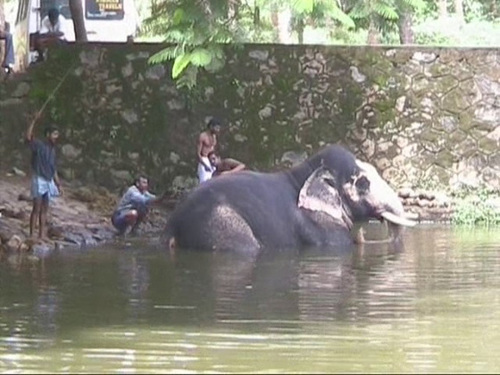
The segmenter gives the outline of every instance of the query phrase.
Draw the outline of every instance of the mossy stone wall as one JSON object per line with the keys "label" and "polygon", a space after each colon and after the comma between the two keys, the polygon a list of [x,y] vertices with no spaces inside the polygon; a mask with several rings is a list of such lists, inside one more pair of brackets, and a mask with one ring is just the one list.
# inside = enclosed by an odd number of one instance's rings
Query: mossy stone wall
{"label": "mossy stone wall", "polygon": [[30,69],[24,77],[5,83],[0,89],[0,163],[3,168],[28,168],[29,157],[21,139],[26,125],[26,115],[35,111],[51,94],[62,77],[69,73],[47,108],[43,121],[55,121],[63,128],[59,161],[62,176],[114,187],[124,186],[139,170],[148,173],[160,187],[182,188],[196,183],[196,141],[210,116],[220,117],[225,124],[220,142],[223,155],[242,160],[253,169],[275,170],[300,161],[325,144],[338,142],[347,146],[361,159],[371,161],[394,186],[437,187],[486,186],[500,190],[500,49],[402,48],[320,46],[248,45],[227,52],[229,58],[224,68],[215,74],[201,73],[195,90],[189,93],[176,88],[170,77],[170,65],[150,66],[147,59],[163,46],[152,44],[116,45],[91,45],[73,45],[51,50],[48,62]]}

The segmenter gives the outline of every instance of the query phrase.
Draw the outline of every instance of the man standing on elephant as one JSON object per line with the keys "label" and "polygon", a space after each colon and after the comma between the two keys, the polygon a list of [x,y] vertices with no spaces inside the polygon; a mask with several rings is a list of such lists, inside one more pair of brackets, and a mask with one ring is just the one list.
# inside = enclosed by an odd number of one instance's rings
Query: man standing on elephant
{"label": "man standing on elephant", "polygon": [[197,171],[199,182],[199,184],[211,178],[214,171],[214,169],[209,160],[208,155],[210,152],[214,151],[217,144],[217,137],[220,132],[221,124],[219,120],[213,117],[207,124],[207,130],[201,133],[198,140],[197,154],[198,158],[198,166]]}

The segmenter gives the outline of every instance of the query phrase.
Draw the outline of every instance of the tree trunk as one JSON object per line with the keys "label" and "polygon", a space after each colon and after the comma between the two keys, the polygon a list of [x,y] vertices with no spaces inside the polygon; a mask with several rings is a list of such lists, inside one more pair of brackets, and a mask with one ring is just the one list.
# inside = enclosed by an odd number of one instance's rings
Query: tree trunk
{"label": "tree trunk", "polygon": [[438,2],[439,14],[439,18],[446,18],[447,16],[447,0],[438,0],[439,4]]}
{"label": "tree trunk", "polygon": [[379,32],[373,20],[370,20],[370,25],[369,23],[367,42],[370,45],[375,45],[380,44],[380,37]]}
{"label": "tree trunk", "polygon": [[279,30],[278,24],[279,26],[278,15],[278,11],[273,9],[273,10],[271,13],[271,21],[273,28],[273,41],[278,42],[279,42],[279,34],[278,30]]}
{"label": "tree trunk", "polygon": [[[0,31],[4,31],[5,21],[4,1],[5,0],[0,0]],[[5,43],[2,43],[0,40],[0,64],[2,63],[5,55]]]}
{"label": "tree trunk", "polygon": [[463,25],[465,21],[464,22],[464,17],[463,0],[454,0],[454,4],[455,12],[457,18],[460,25]]}
{"label": "tree trunk", "polygon": [[299,44],[303,44],[304,42],[304,30],[305,26],[304,23],[304,19],[301,17],[300,17],[297,22],[296,29],[298,37],[298,42]]}
{"label": "tree trunk", "polygon": [[71,13],[74,27],[75,35],[75,39],[76,43],[85,43],[88,41],[87,34],[84,21],[84,17],[82,4],[82,0],[70,0],[69,3]]}
{"label": "tree trunk", "polygon": [[229,19],[233,19],[237,17],[239,11],[240,5],[241,5],[239,0],[229,0],[228,3],[228,17]]}
{"label": "tree trunk", "polygon": [[407,10],[404,10],[401,15],[398,23],[400,43],[404,45],[410,44],[414,44],[414,36],[412,26],[413,21],[411,12]]}
{"label": "tree trunk", "polygon": [[4,30],[3,29],[5,22],[5,15],[4,0],[0,0],[0,29]]}

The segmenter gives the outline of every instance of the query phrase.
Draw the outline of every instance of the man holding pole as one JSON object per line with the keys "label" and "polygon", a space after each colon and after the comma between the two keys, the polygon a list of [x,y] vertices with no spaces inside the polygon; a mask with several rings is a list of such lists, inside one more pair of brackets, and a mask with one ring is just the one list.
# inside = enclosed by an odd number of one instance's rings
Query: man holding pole
{"label": "man holding pole", "polygon": [[30,148],[32,153],[31,158],[31,194],[33,201],[32,211],[30,217],[30,237],[33,237],[35,227],[38,220],[39,232],[38,237],[41,239],[47,239],[47,234],[46,225],[49,203],[52,198],[63,194],[56,168],[56,158],[55,145],[59,136],[59,131],[55,125],[51,125],[46,128],[44,134],[46,139],[42,140],[36,139],[33,134],[35,124],[40,115],[40,111],[30,124],[26,132],[26,141]]}

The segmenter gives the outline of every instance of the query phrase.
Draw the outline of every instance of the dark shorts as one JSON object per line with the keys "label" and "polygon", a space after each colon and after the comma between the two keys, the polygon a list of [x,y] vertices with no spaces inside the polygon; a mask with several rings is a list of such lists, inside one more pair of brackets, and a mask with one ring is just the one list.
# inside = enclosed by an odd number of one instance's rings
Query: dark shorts
{"label": "dark shorts", "polygon": [[111,221],[113,225],[117,230],[121,232],[125,231],[127,227],[126,216],[126,211],[118,212],[120,211],[115,211],[112,216]]}

